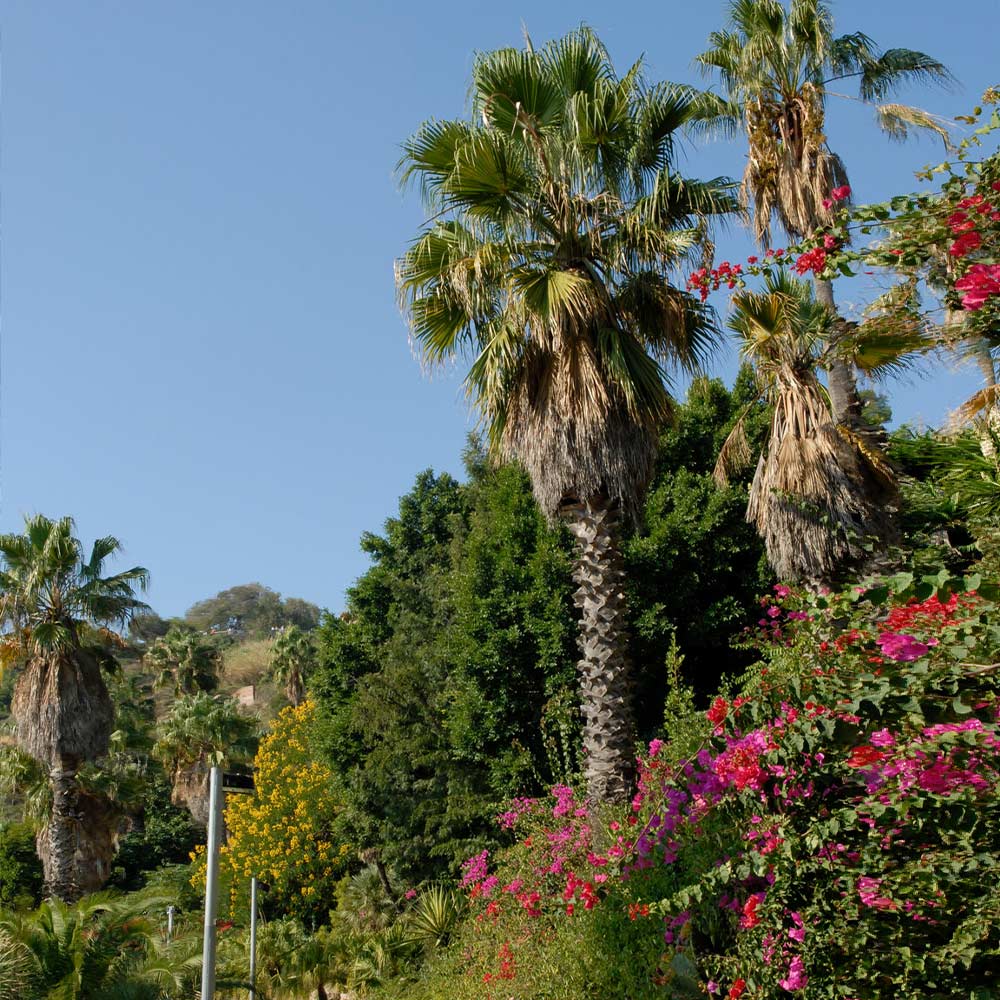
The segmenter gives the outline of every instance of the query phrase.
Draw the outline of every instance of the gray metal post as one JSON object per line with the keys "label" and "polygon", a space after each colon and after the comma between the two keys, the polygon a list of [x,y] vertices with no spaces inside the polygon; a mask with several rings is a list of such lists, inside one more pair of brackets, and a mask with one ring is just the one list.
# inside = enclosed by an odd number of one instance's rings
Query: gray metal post
{"label": "gray metal post", "polygon": [[203,949],[203,963],[201,993],[201,1000],[212,1000],[215,993],[216,954],[216,922],[218,903],[218,867],[223,821],[222,814],[223,806],[222,769],[215,765],[210,771],[210,806],[206,854],[207,858]]}
{"label": "gray metal post", "polygon": [[250,897],[250,983],[249,1000],[255,1000],[256,994],[255,986],[256,982],[256,948],[257,926],[257,897],[258,883],[255,875],[251,878]]}
{"label": "gray metal post", "polygon": [[167,939],[169,942],[172,938],[174,926],[174,915],[177,909],[172,905],[168,906],[166,911],[167,917]]}

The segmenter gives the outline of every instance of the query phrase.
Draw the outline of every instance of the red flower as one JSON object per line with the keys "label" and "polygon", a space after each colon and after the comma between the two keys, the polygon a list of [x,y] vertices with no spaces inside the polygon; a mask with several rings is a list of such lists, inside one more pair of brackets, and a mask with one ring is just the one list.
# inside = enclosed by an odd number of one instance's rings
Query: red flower
{"label": "red flower", "polygon": [[878,763],[885,758],[885,754],[874,747],[868,746],[861,746],[853,749],[850,754],[848,760],[849,767],[858,768],[869,767]]}
{"label": "red flower", "polygon": [[842,201],[848,199],[851,194],[851,189],[849,185],[845,185],[840,187],[836,188],[831,191],[831,196],[834,201]]}
{"label": "red flower", "polygon": [[728,993],[728,1000],[739,1000],[746,988],[746,981],[741,978],[737,978],[733,983]]}
{"label": "red flower", "polygon": [[714,701],[710,709],[706,712],[706,716],[711,723],[717,728],[721,728],[728,714],[728,705],[725,699],[721,697],[717,697]]}
{"label": "red flower", "polygon": [[963,256],[980,247],[982,241],[980,236],[977,232],[972,231],[961,234],[953,243],[949,249],[949,253],[953,256]]}

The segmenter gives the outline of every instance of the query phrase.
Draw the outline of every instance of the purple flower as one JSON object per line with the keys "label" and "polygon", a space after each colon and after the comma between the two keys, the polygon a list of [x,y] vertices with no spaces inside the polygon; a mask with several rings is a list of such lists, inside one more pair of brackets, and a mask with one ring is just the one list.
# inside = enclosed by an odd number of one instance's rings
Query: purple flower
{"label": "purple flower", "polygon": [[808,977],[805,972],[802,960],[800,956],[794,956],[791,960],[786,977],[780,980],[779,984],[785,990],[791,992],[797,991],[803,989],[806,985],[808,981]]}

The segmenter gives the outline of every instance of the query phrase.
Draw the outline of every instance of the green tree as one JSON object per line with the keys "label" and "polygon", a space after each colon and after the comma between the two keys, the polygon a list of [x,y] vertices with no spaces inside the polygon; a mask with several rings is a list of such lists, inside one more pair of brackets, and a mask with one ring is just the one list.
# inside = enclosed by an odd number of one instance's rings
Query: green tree
{"label": "green tree", "polygon": [[674,136],[691,114],[691,94],[675,86],[644,84],[639,62],[620,78],[594,33],[582,28],[539,49],[505,49],[477,56],[473,69],[471,121],[427,121],[403,146],[402,177],[419,182],[433,220],[423,229],[397,265],[398,284],[423,361],[438,365],[460,355],[473,361],[466,385],[482,416],[494,456],[523,463],[545,515],[563,515],[578,541],[577,600],[581,609],[581,679],[588,786],[593,799],[622,799],[628,792],[634,756],[619,527],[619,514],[636,515],[653,467],[657,436],[673,409],[661,365],[672,361],[693,367],[712,338],[710,316],[695,299],[673,287],[665,276],[700,243],[706,217],[733,207],[722,185],[682,179],[673,168]]}
{"label": "green tree", "polygon": [[218,685],[218,675],[222,659],[221,652],[216,644],[187,625],[174,624],[165,635],[155,640],[144,657],[145,663],[156,672],[155,684],[159,687],[172,687],[176,695],[191,694],[200,691],[214,691]]}
{"label": "green tree", "polygon": [[682,677],[704,697],[715,692],[724,678],[737,673],[749,663],[748,654],[732,649],[732,640],[740,634],[754,613],[759,594],[773,582],[758,535],[745,520],[750,473],[734,475],[726,487],[717,485],[711,475],[722,443],[737,421],[741,421],[750,447],[759,447],[766,439],[772,412],[760,398],[754,372],[744,365],[731,392],[719,380],[700,378],[693,382],[672,426],[661,437],[655,475],[647,495],[643,531],[634,533],[626,542],[625,556],[630,588],[629,602],[634,614],[633,645],[635,661],[648,665],[637,685],[639,732],[645,737],[656,735],[662,722],[664,699],[675,680],[662,665],[683,656]]}
{"label": "green tree", "polygon": [[270,668],[275,679],[285,684],[286,697],[293,706],[298,706],[304,700],[306,691],[306,678],[315,661],[315,648],[311,637],[293,625],[285,628],[275,640],[271,649]]}
{"label": "green tree", "polygon": [[[861,31],[835,37],[830,5],[820,0],[791,0],[789,7],[780,0],[730,0],[726,28],[709,35],[709,48],[696,58],[706,73],[718,75],[723,94],[706,94],[699,100],[697,114],[701,126],[731,137],[744,130],[749,144],[741,190],[741,201],[753,211],[754,236],[763,246],[769,242],[772,219],[776,217],[791,239],[802,240],[833,221],[831,191],[849,183],[843,161],[828,147],[826,132],[826,100],[845,80],[857,81],[860,100],[873,106],[879,126],[892,139],[905,139],[912,128],[928,128],[945,136],[943,127],[927,112],[887,100],[906,82],[951,82],[951,74],[941,63],[926,54],[903,48],[881,49]],[[829,389],[836,422],[856,427],[861,413],[853,371],[847,362],[836,358],[830,365]],[[815,278],[818,300],[835,315],[832,282]]]}
{"label": "green tree", "polygon": [[[741,338],[744,356],[753,363],[762,394],[773,410],[770,438],[757,463],[746,514],[763,539],[771,565],[781,580],[831,583],[848,567],[864,562],[866,539],[893,537],[888,508],[897,500],[893,472],[877,453],[862,448],[836,425],[815,371],[828,344],[829,310],[814,299],[808,284],[783,274],[769,276],[761,293],[742,291],[733,297],[734,312],[729,325]],[[722,486],[726,484],[731,471],[754,461],[741,421],[737,422],[720,451],[715,475]]]}
{"label": "green tree", "polygon": [[146,606],[135,595],[148,584],[148,572],[139,566],[104,577],[104,562],[122,549],[119,541],[111,536],[96,540],[87,558],[69,517],[53,521],[39,514],[25,519],[25,533],[0,535],[0,620],[8,630],[3,640],[6,659],[23,665],[12,700],[18,745],[48,767],[52,794],[52,810],[49,832],[51,868],[47,883],[50,893],[69,901],[78,893],[75,866],[78,814],[78,772],[82,763],[107,752],[114,709],[101,671],[115,664],[109,650],[111,634],[100,630],[112,625],[125,626],[132,615]]}
{"label": "green tree", "polygon": [[282,595],[256,582],[236,586],[220,592],[213,597],[194,604],[185,615],[185,621],[196,629],[204,631],[214,628],[225,630],[231,621],[238,622],[238,628],[253,637],[269,637],[273,631],[294,624],[305,632],[318,626],[320,615],[318,607],[299,598],[282,599]]}
{"label": "green tree", "polygon": [[498,801],[511,792],[532,793],[566,774],[558,753],[564,727],[570,756],[576,755],[578,724],[557,696],[572,687],[574,626],[569,575],[570,539],[547,525],[532,497],[528,478],[517,467],[489,468],[476,448],[467,453],[470,482],[462,485],[449,476],[422,472],[381,535],[365,534],[361,546],[372,556],[372,566],[348,592],[348,610],[343,617],[327,617],[318,634],[319,663],[309,688],[319,707],[316,739],[343,784],[345,837],[412,883],[455,870],[460,861],[489,842]]}

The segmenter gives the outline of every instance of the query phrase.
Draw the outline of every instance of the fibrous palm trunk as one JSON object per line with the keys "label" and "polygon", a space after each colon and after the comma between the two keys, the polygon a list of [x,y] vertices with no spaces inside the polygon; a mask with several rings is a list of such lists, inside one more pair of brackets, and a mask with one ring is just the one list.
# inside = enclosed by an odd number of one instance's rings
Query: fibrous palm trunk
{"label": "fibrous palm trunk", "polygon": [[290,669],[286,686],[286,697],[292,706],[297,707],[302,703],[305,697],[305,688],[302,679],[301,673],[296,669]]}
{"label": "fibrous palm trunk", "polygon": [[565,505],[562,511],[579,550],[573,576],[578,588],[573,596],[581,613],[579,643],[582,656],[578,663],[584,728],[585,773],[588,795],[593,802],[623,802],[629,797],[634,773],[634,734],[623,563],[618,534],[619,510],[602,497]]}
{"label": "fibrous palm trunk", "polygon": [[[849,362],[837,359],[830,364],[828,386],[832,411],[835,423],[845,426],[855,431],[860,425],[861,405],[855,372]],[[837,315],[832,283],[828,280],[821,280],[817,278],[815,282],[816,297],[832,314]]]}
{"label": "fibrous palm trunk", "polygon": [[79,898],[80,892],[77,881],[76,860],[78,812],[77,802],[79,791],[77,780],[78,761],[74,757],[62,756],[55,760],[50,770],[50,781],[52,792],[52,810],[47,830],[49,851],[46,875],[46,890],[48,895],[55,896],[66,902],[72,902]]}

